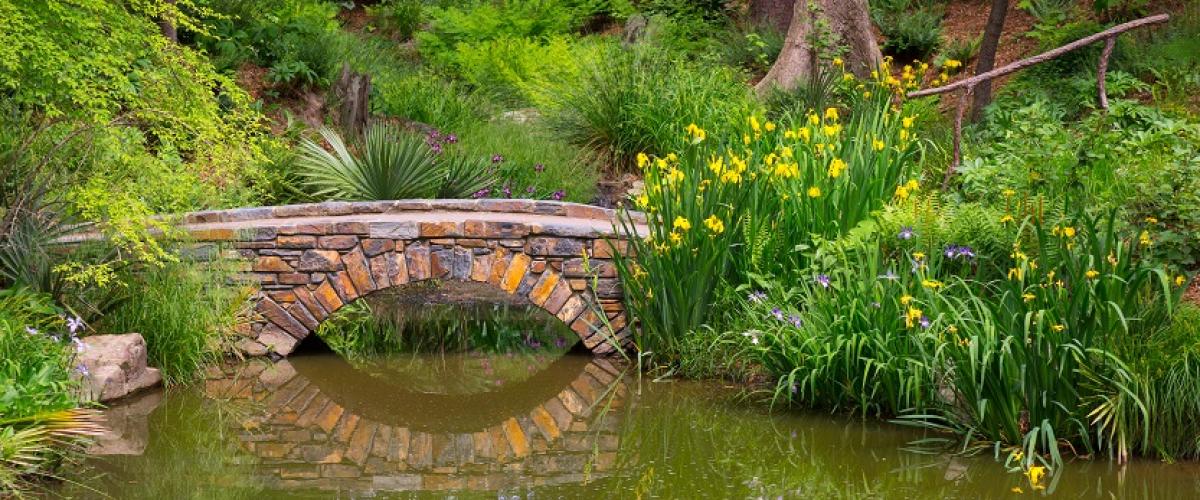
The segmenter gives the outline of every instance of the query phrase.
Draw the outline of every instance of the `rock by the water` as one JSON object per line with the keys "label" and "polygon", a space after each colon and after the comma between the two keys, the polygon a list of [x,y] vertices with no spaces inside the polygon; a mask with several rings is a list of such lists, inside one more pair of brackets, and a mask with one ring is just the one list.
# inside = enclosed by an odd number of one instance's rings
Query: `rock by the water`
{"label": "rock by the water", "polygon": [[147,388],[159,385],[163,381],[159,370],[147,366],[147,349],[143,338],[138,332],[119,335],[99,335],[82,338],[84,349],[78,354],[77,361],[84,368],[82,378],[84,399],[104,402],[114,400]]}
{"label": "rock by the water", "polygon": [[147,447],[149,436],[149,415],[161,404],[163,397],[161,389],[152,391],[145,391],[140,394],[125,399],[109,408],[103,410],[106,430],[88,447],[87,452],[93,455],[142,455]]}

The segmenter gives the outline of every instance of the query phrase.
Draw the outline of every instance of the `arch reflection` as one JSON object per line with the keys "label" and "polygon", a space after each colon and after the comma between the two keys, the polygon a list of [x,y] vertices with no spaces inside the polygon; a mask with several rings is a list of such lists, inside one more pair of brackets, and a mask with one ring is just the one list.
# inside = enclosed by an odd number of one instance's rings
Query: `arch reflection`
{"label": "arch reflection", "polygon": [[628,394],[620,369],[608,360],[565,355],[541,371],[511,385],[476,394],[428,394],[405,389],[403,377],[381,382],[380,372],[362,373],[335,355],[293,358],[270,365],[254,363],[233,368],[205,384],[209,397],[259,402],[256,413],[243,420],[239,445],[258,459],[262,483],[269,488],[368,491],[469,490],[503,490],[521,487],[581,482],[606,476],[614,466],[618,444],[619,412],[603,410],[622,407]]}

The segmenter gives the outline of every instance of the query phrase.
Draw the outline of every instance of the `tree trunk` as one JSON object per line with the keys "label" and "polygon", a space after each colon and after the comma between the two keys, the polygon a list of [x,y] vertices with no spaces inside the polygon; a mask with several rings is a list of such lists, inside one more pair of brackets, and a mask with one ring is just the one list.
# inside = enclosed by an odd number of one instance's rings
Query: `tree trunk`
{"label": "tree trunk", "polygon": [[751,0],[749,6],[749,11],[750,19],[758,25],[771,26],[782,32],[786,32],[789,28],[797,0]]}
{"label": "tree trunk", "polygon": [[[813,39],[830,35],[832,45],[847,48],[844,57],[845,67],[859,77],[866,77],[881,64],[882,58],[879,47],[874,38],[866,0],[801,0],[795,2],[786,40],[779,56],[765,77],[756,85],[756,90],[761,93],[775,86],[789,90],[796,87],[800,82],[814,76],[820,55],[812,44]],[[817,32],[818,23],[814,22],[818,17],[826,22],[827,31]]]}
{"label": "tree trunk", "polygon": [[[172,20],[166,17],[160,17],[157,23],[164,37],[173,42],[178,43],[178,39],[177,30]],[[166,0],[166,3],[174,5],[177,0]]]}
{"label": "tree trunk", "polygon": [[339,108],[339,124],[345,132],[355,135],[360,134],[366,127],[369,117],[370,76],[352,71],[347,63],[344,63],[340,74],[334,86],[334,94],[337,99]]}
{"label": "tree trunk", "polygon": [[[1004,25],[1009,3],[1008,0],[992,0],[990,12],[981,43],[975,71],[976,76],[993,69],[995,64],[995,58]],[[991,80],[982,81],[973,89],[974,99],[970,117],[972,121],[977,121],[981,117],[983,109],[991,102]]]}

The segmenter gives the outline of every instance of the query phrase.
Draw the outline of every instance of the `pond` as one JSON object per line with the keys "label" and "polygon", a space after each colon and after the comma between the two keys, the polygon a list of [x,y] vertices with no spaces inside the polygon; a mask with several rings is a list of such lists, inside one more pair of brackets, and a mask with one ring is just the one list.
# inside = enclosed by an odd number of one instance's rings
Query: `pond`
{"label": "pond", "polygon": [[281,361],[252,360],[211,370],[204,381],[167,391],[144,394],[107,410],[114,429],[54,493],[71,498],[410,498],[830,498],[986,498],[1049,494],[1064,498],[1200,498],[1200,468],[1195,464],[1132,463],[1123,467],[1104,461],[1072,463],[1042,491],[1032,491],[1022,475],[1008,472],[990,456],[963,457],[952,454],[922,454],[905,450],[921,433],[882,422],[820,413],[772,411],[741,389],[710,381],[654,381],[637,375],[618,362],[584,355],[555,343],[553,327],[529,335],[530,325],[513,320],[511,309],[497,314],[459,309],[460,322],[445,328],[520,332],[523,342],[495,350],[419,349],[391,353],[384,349],[337,353],[315,349]]}

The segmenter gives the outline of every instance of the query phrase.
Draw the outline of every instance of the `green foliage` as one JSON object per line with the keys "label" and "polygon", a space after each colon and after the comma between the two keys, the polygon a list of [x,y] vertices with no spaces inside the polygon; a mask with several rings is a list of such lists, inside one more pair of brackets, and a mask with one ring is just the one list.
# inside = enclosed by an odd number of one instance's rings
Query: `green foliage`
{"label": "green foliage", "polygon": [[222,353],[227,351],[233,340],[234,328],[251,292],[249,288],[234,286],[232,265],[224,261],[196,262],[185,258],[176,263],[142,268],[124,280],[128,285],[120,291],[120,302],[101,319],[100,330],[111,332],[136,332],[142,334],[146,342],[148,363],[162,370],[165,383],[176,384],[191,380],[200,375],[204,368],[219,361]]}
{"label": "green foliage", "polygon": [[333,150],[332,154],[314,141],[306,139],[301,144],[300,169],[308,185],[314,189],[317,196],[352,201],[388,200],[437,197],[464,198],[493,184],[493,174],[482,159],[459,156],[438,157],[441,151],[441,145],[432,146],[419,138],[402,132],[392,126],[376,124],[369,127],[353,148],[349,147],[339,134],[328,128],[321,128],[320,133]]}
{"label": "green foliage", "polygon": [[563,93],[551,113],[551,126],[563,137],[575,144],[595,150],[617,170],[628,170],[638,152],[663,154],[680,148],[688,141],[680,131],[688,124],[706,124],[714,136],[725,136],[737,127],[742,117],[754,112],[759,106],[743,81],[741,74],[729,68],[671,59],[665,54],[646,47],[631,51],[612,51],[599,58],[596,64],[585,69],[580,82]]}
{"label": "green foliage", "polygon": [[724,32],[724,40],[720,43],[721,59],[726,65],[743,68],[753,73],[765,73],[772,65],[782,49],[786,34],[771,24],[746,25]]}
{"label": "green foliage", "polygon": [[[923,60],[938,49],[941,43],[941,23],[944,13],[940,7],[931,5],[914,6],[906,5],[902,7],[895,6],[877,7],[872,10],[872,19],[880,30],[884,38],[881,48],[885,53],[892,55],[898,60],[902,62]],[[893,2],[906,4],[910,2]],[[916,5],[921,2],[911,2]]]}
{"label": "green foliage", "polygon": [[512,197],[521,198],[548,199],[558,197],[564,200],[587,203],[595,197],[598,174],[595,161],[588,153],[554,136],[539,123],[519,123],[505,119],[498,119],[466,128],[459,135],[458,155],[489,158],[498,155],[503,159],[497,166],[497,182],[486,195],[492,197],[506,196],[505,189]]}
{"label": "green foliage", "polygon": [[982,38],[979,35],[965,40],[953,40],[946,44],[942,49],[939,56],[935,60],[934,65],[940,67],[944,66],[946,61],[951,60],[958,61],[965,64],[975,58],[979,51]]}
{"label": "green foliage", "polygon": [[429,9],[430,27],[417,35],[418,44],[422,55],[436,65],[446,67],[454,65],[452,55],[460,44],[472,44],[503,38],[544,38],[570,31],[574,20],[571,9],[563,2],[556,0],[507,0],[501,3],[488,0],[473,0],[456,6],[443,8],[435,7]]}
{"label": "green foliage", "polygon": [[[682,338],[701,326],[708,317],[710,303],[719,284],[726,279],[738,285],[753,275],[776,275],[785,283],[811,280],[808,251],[819,242],[845,235],[892,197],[905,198],[918,189],[917,181],[906,178],[912,161],[911,119],[894,112],[881,85],[871,84],[872,97],[861,96],[845,119],[835,107],[783,123],[761,122],[752,114],[739,132],[723,137],[689,125],[684,133],[691,144],[678,152],[653,158],[638,157],[638,164],[645,176],[645,192],[634,199],[635,207],[648,213],[647,228],[636,231],[643,238],[630,241],[638,260],[616,259],[629,306],[643,327],[636,339],[640,349],[649,350],[672,362]],[[633,219],[622,220],[625,231],[636,230]]]}
{"label": "green foliage", "polygon": [[999,200],[1004,189],[1043,194],[1052,198],[1067,197],[1084,206],[1119,207],[1127,224],[1145,225],[1152,242],[1154,256],[1188,268],[1198,260],[1194,236],[1200,225],[1200,201],[1196,197],[1196,173],[1200,164],[1194,145],[1200,140],[1200,126],[1193,118],[1166,113],[1120,96],[1145,89],[1147,85],[1121,72],[1110,72],[1109,76],[1110,112],[1090,111],[1094,104],[1094,78],[1076,77],[1056,86],[1045,85],[1034,79],[1016,84],[1021,90],[1007,93],[990,108],[976,138],[980,147],[969,149],[962,171],[963,191],[973,199]]}
{"label": "green foliage", "polygon": [[424,17],[422,0],[385,0],[374,6],[367,6],[366,10],[377,27],[402,40],[407,40],[413,37],[422,24]]}
{"label": "green foliage", "polygon": [[214,15],[205,21],[212,28],[197,37],[197,44],[212,55],[215,66],[222,71],[233,71],[248,61],[268,69],[267,79],[279,90],[290,93],[327,85],[335,70],[339,56],[332,41],[338,26],[334,18],[337,8],[334,4],[322,1],[289,0],[281,2],[218,0],[212,4]]}
{"label": "green foliage", "polygon": [[69,340],[61,312],[48,295],[34,293],[24,289],[0,289],[0,421],[31,416],[40,413],[73,408],[77,402],[75,392],[76,384],[71,378],[72,364],[75,348]]}
{"label": "green foliage", "polygon": [[603,44],[595,42],[574,42],[568,37],[555,35],[544,38],[522,38],[502,37],[474,43],[459,43],[450,59],[455,72],[466,82],[491,96],[498,102],[519,105],[544,105],[549,103],[558,90],[577,79],[583,66],[597,60],[596,54],[602,50]]}

